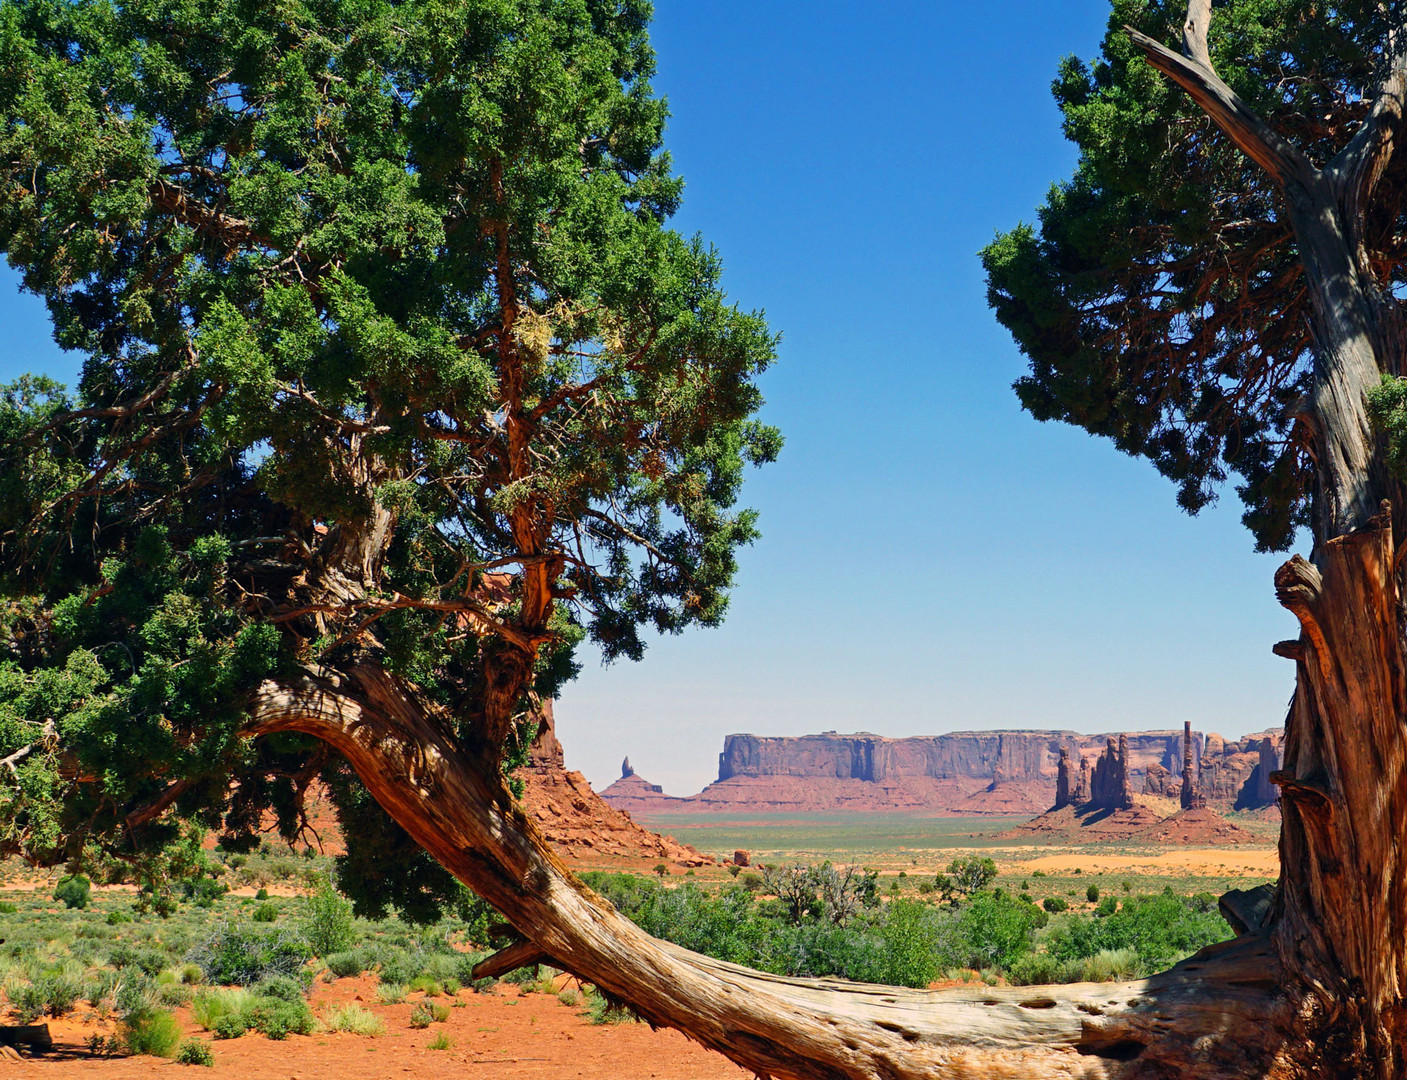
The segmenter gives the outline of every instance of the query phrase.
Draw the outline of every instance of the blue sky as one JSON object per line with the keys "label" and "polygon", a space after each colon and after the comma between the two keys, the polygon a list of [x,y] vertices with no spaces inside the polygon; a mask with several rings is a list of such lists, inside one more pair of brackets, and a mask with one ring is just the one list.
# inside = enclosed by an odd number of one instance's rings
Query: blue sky
{"label": "blue sky", "polygon": [[[1297,633],[1293,619],[1275,604],[1270,577],[1283,556],[1255,556],[1233,493],[1195,519],[1176,510],[1173,488],[1148,465],[1070,427],[1038,424],[1019,409],[1009,384],[1024,370],[1021,357],[987,309],[977,252],[998,230],[1032,217],[1047,188],[1074,166],[1048,87],[1063,54],[1094,55],[1108,15],[1106,0],[893,3],[657,1],[658,88],[672,103],[667,143],[688,186],[677,226],[718,246],[733,299],[762,310],[784,335],[779,363],[765,378],[766,416],[788,440],[780,462],[751,476],[744,500],[761,511],[762,540],[746,553],[726,625],[655,642],[643,662],[602,668],[593,656],[557,706],[568,762],[599,786],[613,779],[625,754],[641,774],[676,794],[690,794],[712,779],[725,733],[798,734],[836,728],[899,735],[994,727],[1062,727],[1093,731],[1181,726],[1238,735],[1281,723],[1293,682],[1293,665],[1270,654],[1271,643]],[[0,379],[39,369],[71,377],[77,364],[54,349],[40,302],[17,294],[14,274],[0,270]]]}

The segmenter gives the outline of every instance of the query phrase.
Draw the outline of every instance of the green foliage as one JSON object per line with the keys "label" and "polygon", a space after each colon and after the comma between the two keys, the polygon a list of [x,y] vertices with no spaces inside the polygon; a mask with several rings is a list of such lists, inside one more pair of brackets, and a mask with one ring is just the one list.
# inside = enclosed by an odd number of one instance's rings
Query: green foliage
{"label": "green foliage", "polygon": [[[182,900],[214,905],[215,887],[198,884],[184,897],[170,851],[194,859],[182,822],[220,831],[223,851],[249,852],[270,815],[284,841],[306,843],[300,803],[308,775],[325,780],[349,846],[337,878],[358,913],[432,920],[460,900],[460,888],[394,826],[345,767],[302,734],[249,737],[248,702],[259,686],[314,662],[334,671],[373,661],[443,708],[447,738],[487,739],[510,773],[533,733],[514,717],[575,674],[574,648],[588,636],[608,659],[641,656],[647,635],[720,623],[741,547],[757,537],[756,513],[738,506],[744,469],[776,458],[780,436],[754,419],[777,340],[763,320],[726,300],[717,253],[667,227],[683,190],[661,142],[667,106],[655,93],[645,0],[339,0],[259,8],[228,0],[157,0],[139,12],[69,0],[8,0],[0,14],[0,249],[48,307],[59,343],[88,357],[73,391],[31,375],[0,389],[0,584],[7,651],[0,665],[0,756],[36,745],[0,787],[0,850],[51,865],[84,856],[136,874],[143,908],[168,916]],[[366,584],[362,594],[333,603],[329,577]],[[502,684],[513,698],[488,717],[484,686]]]}
{"label": "green foliage", "polygon": [[174,1060],[179,1064],[210,1067],[214,1067],[214,1056],[209,1044],[199,1039],[187,1039],[181,1043]]}
{"label": "green foliage", "polygon": [[250,916],[254,922],[267,923],[272,923],[277,921],[279,914],[279,909],[276,905],[266,902],[256,906]]}
{"label": "green foliage", "polygon": [[1091,883],[1086,890],[1086,898],[1088,903],[1098,903],[1100,896],[1100,891],[1098,885]]}
{"label": "green foliage", "polygon": [[89,879],[81,874],[60,877],[53,894],[53,898],[64,903],[65,907],[72,909],[82,909],[87,907],[90,899],[91,885]]}
{"label": "green foliage", "polygon": [[969,855],[955,858],[948,867],[946,872],[936,874],[933,886],[943,899],[954,904],[987,888],[996,877],[997,873],[994,861],[989,857]]}
{"label": "green foliage", "polygon": [[1053,914],[1063,912],[1067,910],[1069,905],[1067,901],[1061,897],[1053,896],[1049,896],[1042,900],[1042,906],[1045,911]]}
{"label": "green foliage", "polygon": [[323,957],[347,949],[353,944],[355,936],[351,902],[340,894],[326,875],[318,875],[304,903],[303,933],[316,956]]}
{"label": "green foliage", "polygon": [[1007,969],[1023,954],[1031,949],[1034,931],[1045,925],[1046,916],[1025,900],[989,893],[978,895],[962,908],[960,919],[960,927],[969,954],[966,961],[970,967]]}
{"label": "green foliage", "polygon": [[226,924],[190,952],[188,960],[200,967],[207,982],[218,985],[248,985],[279,976],[297,977],[306,974],[306,963],[312,954],[308,944],[302,937],[286,929],[266,931]]}
{"label": "green foliage", "polygon": [[409,1023],[412,1028],[424,1028],[435,1022],[442,1022],[448,1019],[449,1013],[448,1007],[438,1003],[422,1000],[413,1007],[409,1019]]}
{"label": "green foliage", "polygon": [[323,1028],[330,1032],[344,1032],[369,1037],[377,1037],[385,1033],[385,1025],[382,1020],[363,1006],[353,1002],[330,1011],[323,1019]]}
{"label": "green foliage", "polygon": [[1205,893],[1185,898],[1166,892],[1158,895],[1126,898],[1117,912],[1099,918],[1071,920],[1052,925],[1046,941],[1048,952],[1059,959],[1082,959],[1103,951],[1133,950],[1141,963],[1149,970],[1160,970],[1179,959],[1206,946],[1230,938],[1230,930],[1219,914],[1215,897]]}
{"label": "green foliage", "polygon": [[122,1041],[131,1054],[144,1054],[166,1058],[174,1057],[181,1040],[181,1029],[173,1013],[158,1010],[139,1014],[125,1020],[122,1029]]}
{"label": "green foliage", "polygon": [[[1178,486],[1178,503],[1191,513],[1207,505],[1230,476],[1237,475],[1247,523],[1260,549],[1286,548],[1296,527],[1309,523],[1313,468],[1293,403],[1313,387],[1314,363],[1309,290],[1304,285],[1296,243],[1271,180],[1212,129],[1191,99],[1145,61],[1122,28],[1127,23],[1164,42],[1177,42],[1187,5],[1173,0],[1114,0],[1109,30],[1096,60],[1063,60],[1052,88],[1068,134],[1080,151],[1074,176],[1051,189],[1034,226],[1023,224],[999,237],[982,253],[991,304],[1030,361],[1030,373],[1015,384],[1022,405],[1040,420],[1063,420],[1110,439],[1124,452],[1145,457]],[[1316,161],[1326,162],[1349,140],[1360,118],[1361,93],[1382,60],[1393,8],[1361,0],[1311,10],[1300,0],[1259,0],[1216,6],[1210,25],[1210,56],[1234,92]],[[1407,267],[1392,255],[1374,265],[1386,304],[1401,287]],[[1390,248],[1386,233],[1367,242],[1373,250]]]}

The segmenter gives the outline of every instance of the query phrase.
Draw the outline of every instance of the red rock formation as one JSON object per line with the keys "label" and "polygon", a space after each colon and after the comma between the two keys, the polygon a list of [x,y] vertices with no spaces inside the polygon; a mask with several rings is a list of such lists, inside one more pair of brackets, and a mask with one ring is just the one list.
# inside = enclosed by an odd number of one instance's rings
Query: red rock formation
{"label": "red rock formation", "polygon": [[1206,804],[1199,787],[1193,764],[1193,738],[1190,721],[1186,721],[1184,728],[1184,739],[1182,780],[1180,792],[1180,803],[1183,810],[1204,809]]}
{"label": "red rock formation", "polygon": [[[1091,766],[1106,750],[1109,736],[1088,736],[1066,731],[998,731],[893,739],[866,733],[844,735],[831,732],[794,738],[729,735],[719,759],[719,779],[695,796],[673,799],[649,784],[618,781],[601,793],[610,804],[637,814],[704,812],[916,812],[934,814],[1035,814],[1054,803],[1083,806],[1094,798]],[[1202,797],[1228,809],[1258,763],[1258,738],[1229,742],[1213,734],[1203,739],[1193,731],[1190,745],[1195,786]],[[1127,733],[1123,767],[1128,773],[1128,800],[1135,789],[1178,798],[1188,742],[1185,731]],[[1068,797],[1059,791],[1062,752],[1066,757]]]}
{"label": "red rock formation", "polygon": [[1111,737],[1107,739],[1106,749],[1093,766],[1087,806],[1092,809],[1121,810],[1130,809],[1134,806],[1129,778],[1127,736],[1120,736],[1118,741]]}
{"label": "red rock formation", "polygon": [[[649,831],[632,821],[628,814],[608,804],[590,786],[582,774],[565,770],[563,749],[557,738],[552,703],[544,700],[540,709],[538,732],[529,752],[529,762],[517,773],[524,781],[523,803],[551,843],[562,853],[578,857],[603,855],[668,860],[684,866],[701,866],[714,861],[691,847]],[[661,788],[639,781],[642,785],[659,793]]]}
{"label": "red rock formation", "polygon": [[1280,747],[1271,736],[1266,736],[1259,743],[1257,765],[1242,787],[1235,804],[1236,809],[1254,809],[1271,806],[1278,802],[1279,789],[1270,782],[1270,774],[1281,767]]}
{"label": "red rock formation", "polygon": [[1058,764],[1056,797],[1053,809],[1058,809],[1072,804],[1073,798],[1071,787],[1071,766],[1069,752],[1067,747],[1062,746],[1060,750],[1060,756]]}

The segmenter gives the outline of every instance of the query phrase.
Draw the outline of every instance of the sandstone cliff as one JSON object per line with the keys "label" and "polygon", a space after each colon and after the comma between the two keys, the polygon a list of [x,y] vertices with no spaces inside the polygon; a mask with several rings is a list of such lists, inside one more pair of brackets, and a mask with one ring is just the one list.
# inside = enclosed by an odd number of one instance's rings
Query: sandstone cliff
{"label": "sandstone cliff", "polygon": [[[601,793],[608,803],[636,813],[760,810],[783,811],[921,811],[959,814],[1040,812],[1063,800],[1083,805],[1096,797],[1121,806],[1132,805],[1134,792],[1155,789],[1159,795],[1180,796],[1182,775],[1192,776],[1191,798],[1230,806],[1260,763],[1259,744],[1264,736],[1278,746],[1279,732],[1232,741],[1191,731],[1190,723],[1183,731],[1155,731],[1086,735],[1070,731],[993,731],[896,738],[867,733],[774,737],[740,734],[727,736],[719,761],[719,779],[695,796],[675,799],[627,775]],[[1097,761],[1112,751],[1114,759],[1099,776]],[[1064,796],[1058,793],[1064,758]],[[1267,805],[1258,788],[1254,805]]]}

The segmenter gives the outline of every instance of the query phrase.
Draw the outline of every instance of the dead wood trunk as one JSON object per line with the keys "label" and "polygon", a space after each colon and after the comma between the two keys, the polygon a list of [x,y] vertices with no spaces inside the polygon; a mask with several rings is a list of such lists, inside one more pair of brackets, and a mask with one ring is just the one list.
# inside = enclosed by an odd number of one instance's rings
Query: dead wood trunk
{"label": "dead wood trunk", "polygon": [[415,692],[373,666],[360,666],[342,674],[312,673],[295,685],[267,684],[255,701],[252,733],[298,730],[321,738],[346,757],[387,812],[451,872],[505,913],[517,929],[554,963],[629,1004],[652,1024],[674,1027],[764,1077],[786,1080],[940,1080],[963,1078],[1240,1078],[1250,1075],[1298,1075],[1278,1070],[1295,1009],[1277,990],[1278,958],[1266,936],[1247,936],[1193,958],[1169,973],[1147,980],[1048,987],[923,991],[766,975],[689,952],[646,935],[573,877],[508,793],[493,761],[468,753],[445,733],[449,728]]}

